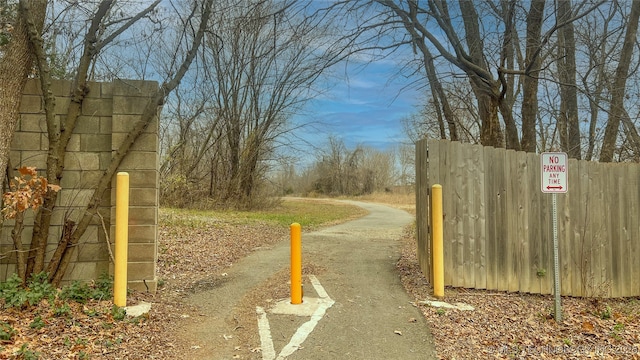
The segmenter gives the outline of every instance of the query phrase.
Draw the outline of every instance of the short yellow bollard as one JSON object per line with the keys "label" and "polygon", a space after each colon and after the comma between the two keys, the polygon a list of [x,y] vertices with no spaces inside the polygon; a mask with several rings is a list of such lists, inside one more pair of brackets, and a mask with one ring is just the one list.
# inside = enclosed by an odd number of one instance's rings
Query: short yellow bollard
{"label": "short yellow bollard", "polygon": [[116,198],[116,213],[115,236],[115,253],[114,276],[114,305],[121,307],[126,306],[127,284],[128,248],[128,228],[129,206],[129,174],[125,172],[119,172],[117,175]]}
{"label": "short yellow bollard", "polygon": [[434,297],[439,298],[444,298],[444,271],[443,248],[443,209],[442,186],[438,184],[432,185],[431,198],[432,251],[433,259],[433,279]]}
{"label": "short yellow bollard", "polygon": [[301,257],[302,253],[301,240],[301,226],[297,222],[290,225],[291,243],[291,304],[302,304],[302,264]]}

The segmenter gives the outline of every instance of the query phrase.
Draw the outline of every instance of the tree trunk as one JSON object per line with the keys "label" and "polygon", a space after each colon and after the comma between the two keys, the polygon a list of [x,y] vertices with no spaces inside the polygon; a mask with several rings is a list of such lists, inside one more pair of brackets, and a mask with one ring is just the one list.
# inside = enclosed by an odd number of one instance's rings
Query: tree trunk
{"label": "tree trunk", "polygon": [[501,3],[501,12],[505,27],[501,55],[501,66],[498,70],[498,75],[501,85],[501,91],[499,99],[499,109],[505,125],[505,144],[507,149],[520,150],[520,142],[518,136],[518,131],[513,114],[513,107],[515,100],[515,75],[510,73],[504,73],[501,68],[515,69],[515,53],[514,44],[517,37],[514,26],[515,8],[515,0],[503,1]]}
{"label": "tree trunk", "polygon": [[538,50],[541,45],[541,31],[545,4],[545,0],[533,0],[527,17],[526,40],[525,76],[523,78],[523,96],[521,113],[522,115],[522,129],[521,149],[526,152],[536,152],[537,145],[536,128],[536,123],[538,108],[538,76],[540,64],[540,58]]}
{"label": "tree trunk", "polygon": [[498,118],[498,113],[499,101],[498,97],[490,95],[475,89],[474,90],[478,104],[478,108],[479,116],[482,122],[481,134],[480,135],[481,144],[487,146],[500,147],[504,147],[504,137]]}
{"label": "tree trunk", "polygon": [[609,162],[613,161],[613,155],[616,147],[616,143],[621,119],[625,112],[624,107],[624,100],[626,92],[626,82],[628,75],[631,60],[636,41],[638,28],[638,23],[640,16],[640,0],[634,0],[632,4],[626,32],[625,39],[616,71],[613,87],[611,90],[611,102],[608,121],[606,127],[600,157],[600,162]]}
{"label": "tree trunk", "polygon": [[24,15],[27,8],[33,13],[31,20],[35,29],[41,32],[44,22],[47,0],[22,0],[19,4],[19,11],[11,38],[5,48],[0,67],[0,184],[4,184],[11,144],[18,119],[23,90],[28,76],[32,70],[33,53],[29,40],[27,19]]}
{"label": "tree trunk", "polygon": [[[66,117],[59,122],[54,115],[54,102],[45,100],[49,146],[47,161],[47,181],[53,185],[59,185],[62,177],[67,145],[80,114],[83,101],[89,90],[87,84],[89,67],[98,50],[97,45],[98,40],[97,35],[103,20],[111,7],[113,0],[102,0],[93,18],[84,40],[83,54],[80,60],[76,75],[72,97],[68,107]],[[45,270],[45,262],[46,248],[53,211],[58,196],[57,192],[49,191],[45,197],[43,204],[38,214],[38,222],[34,224],[34,230],[31,245],[31,252],[36,255],[30,259],[28,265],[28,272],[38,273]],[[43,94],[51,96],[48,68],[40,36],[31,38],[36,47],[38,63],[42,74],[41,83]]]}
{"label": "tree trunk", "polygon": [[[501,99],[500,87],[501,85],[500,80],[490,79],[481,76],[477,71],[467,72],[470,77],[470,82],[476,97],[479,114],[482,123],[480,136],[481,142],[484,146],[504,147],[504,135],[502,131],[498,117],[498,112]],[[463,20],[466,36],[466,43],[469,50],[469,54],[471,62],[483,70],[482,75],[490,75],[483,52],[484,47],[484,43],[480,33],[478,15],[472,1],[460,1],[460,10],[465,14]]]}
{"label": "tree trunk", "polygon": [[559,68],[561,108],[561,118],[566,128],[564,133],[561,133],[561,140],[564,136],[563,146],[569,157],[577,159],[581,159],[581,146],[578,113],[577,88],[576,79],[576,59],[575,51],[576,47],[573,22],[568,21],[572,17],[571,4],[570,0],[558,0],[558,23],[567,23],[560,28],[558,35],[563,44],[559,49],[562,55],[559,60]]}
{"label": "tree trunk", "polygon": [[19,211],[16,215],[15,219],[14,228],[11,234],[14,244],[14,248],[16,255],[16,262],[17,272],[18,276],[22,279],[22,283],[25,284],[27,279],[26,274],[26,257],[24,251],[24,247],[22,241],[22,234],[24,227],[24,212]]}

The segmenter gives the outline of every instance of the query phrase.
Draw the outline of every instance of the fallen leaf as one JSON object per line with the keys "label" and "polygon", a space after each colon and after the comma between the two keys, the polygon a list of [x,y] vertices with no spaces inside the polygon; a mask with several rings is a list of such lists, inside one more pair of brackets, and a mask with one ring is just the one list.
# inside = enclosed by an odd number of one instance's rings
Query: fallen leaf
{"label": "fallen leaf", "polygon": [[582,324],[582,328],[583,332],[592,333],[595,331],[595,327],[594,326],[591,322],[587,321],[584,321]]}

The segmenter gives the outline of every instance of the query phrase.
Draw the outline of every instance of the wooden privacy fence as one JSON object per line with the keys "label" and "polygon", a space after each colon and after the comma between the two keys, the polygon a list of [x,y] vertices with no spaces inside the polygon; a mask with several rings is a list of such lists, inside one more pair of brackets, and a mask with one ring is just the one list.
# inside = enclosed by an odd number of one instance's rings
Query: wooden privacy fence
{"label": "wooden privacy fence", "polygon": [[[552,294],[553,288],[552,194],[542,194],[541,189],[540,155],[440,140],[424,139],[416,144],[416,177],[418,256],[422,270],[427,278],[431,278],[431,258],[429,228],[429,189],[434,184],[441,184],[443,189],[445,285],[459,287],[530,293]],[[559,257],[560,265],[561,295],[576,296],[628,297],[640,295],[640,164],[587,162],[570,159],[568,163],[568,193],[557,195]]]}

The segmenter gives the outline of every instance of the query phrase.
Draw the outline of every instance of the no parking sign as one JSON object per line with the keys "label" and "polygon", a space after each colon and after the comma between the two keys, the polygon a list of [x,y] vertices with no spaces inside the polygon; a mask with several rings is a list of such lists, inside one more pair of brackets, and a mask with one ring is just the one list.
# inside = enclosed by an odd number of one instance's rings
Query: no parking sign
{"label": "no parking sign", "polygon": [[567,179],[568,175],[567,158],[567,154],[562,152],[546,152],[541,154],[541,189],[543,193],[566,193],[568,188],[568,183]]}

